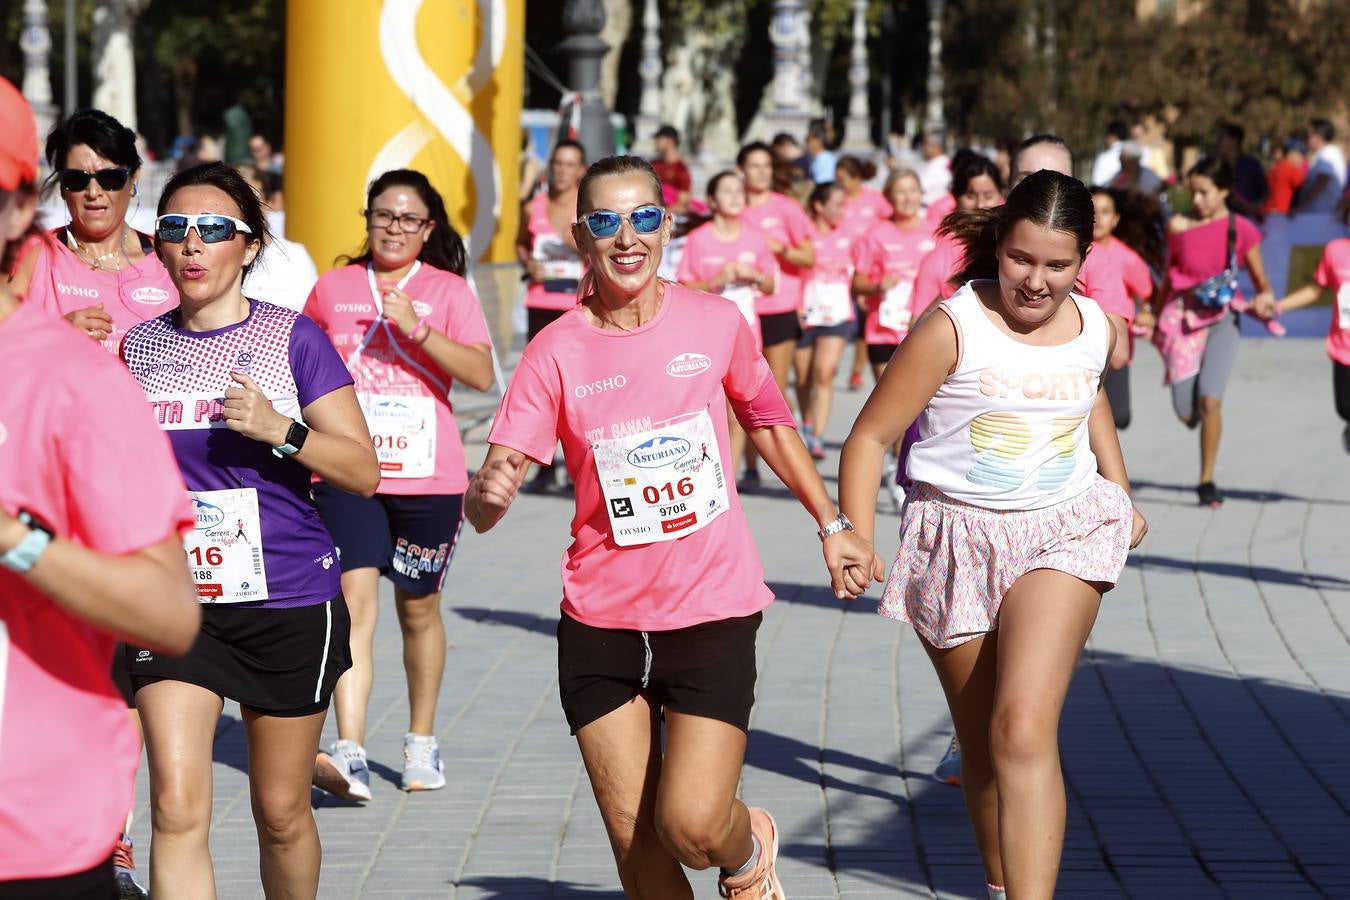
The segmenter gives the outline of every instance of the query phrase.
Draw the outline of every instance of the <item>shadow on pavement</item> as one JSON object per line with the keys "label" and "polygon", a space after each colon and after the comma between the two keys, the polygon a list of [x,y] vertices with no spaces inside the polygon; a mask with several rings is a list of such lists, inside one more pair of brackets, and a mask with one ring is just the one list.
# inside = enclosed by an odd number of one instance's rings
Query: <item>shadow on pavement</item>
{"label": "shadow on pavement", "polygon": [[1259,582],[1285,584],[1323,590],[1350,590],[1350,580],[1336,576],[1294,571],[1264,566],[1256,566],[1238,563],[1208,560],[1187,560],[1147,554],[1132,554],[1127,561],[1126,566],[1147,569],[1166,569],[1201,572],[1215,575],[1253,580]]}
{"label": "shadow on pavement", "polygon": [[876,615],[877,599],[866,595],[850,601],[842,601],[836,598],[829,586],[828,575],[822,562],[821,567],[822,581],[818,584],[809,584],[768,581],[767,585],[773,592],[777,602],[818,607],[850,613],[862,613]]}
{"label": "shadow on pavement", "polygon": [[470,621],[505,625],[554,637],[556,633],[558,622],[558,614],[547,616],[512,610],[492,609],[477,607],[451,606],[450,611]]}
{"label": "shadow on pavement", "polygon": [[[1350,502],[1330,499],[1305,497],[1272,490],[1232,488],[1225,485],[1219,485],[1225,496],[1230,499],[1259,502],[1295,502],[1319,505],[1329,505],[1350,506]],[[1187,495],[1189,500],[1195,496],[1196,484],[1180,484],[1131,479],[1131,487],[1135,490],[1148,489],[1178,493]],[[1197,505],[1192,503],[1184,505]]]}
{"label": "shadow on pavement", "polygon": [[483,900],[505,900],[511,898],[551,898],[558,900],[566,898],[616,898],[620,900],[624,897],[623,891],[616,888],[603,888],[564,881],[550,881],[539,878],[522,878],[507,876],[467,877],[456,884],[458,888],[476,888],[481,892],[475,895]]}

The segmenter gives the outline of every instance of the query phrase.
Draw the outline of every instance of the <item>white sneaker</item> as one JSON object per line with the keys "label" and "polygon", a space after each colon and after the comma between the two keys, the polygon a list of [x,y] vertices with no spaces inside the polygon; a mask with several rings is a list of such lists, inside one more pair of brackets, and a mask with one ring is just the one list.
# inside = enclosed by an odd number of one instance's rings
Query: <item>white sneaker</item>
{"label": "white sneaker", "polygon": [[402,786],[405,791],[420,791],[441,789],[445,784],[443,765],[435,736],[420,736],[409,733],[404,737],[404,767],[402,777]]}
{"label": "white sneaker", "polygon": [[372,799],[369,783],[369,770],[364,748],[353,741],[339,740],[333,744],[329,753],[321,751],[317,754],[312,775],[312,782],[315,786],[344,800],[359,802],[366,802]]}

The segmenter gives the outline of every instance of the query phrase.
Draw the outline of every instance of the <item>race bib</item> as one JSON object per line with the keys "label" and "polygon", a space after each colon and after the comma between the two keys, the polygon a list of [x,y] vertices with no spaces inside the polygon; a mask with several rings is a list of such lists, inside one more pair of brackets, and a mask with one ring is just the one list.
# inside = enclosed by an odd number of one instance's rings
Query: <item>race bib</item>
{"label": "race bib", "polygon": [[261,542],[261,525],[256,490],[252,488],[191,492],[195,517],[195,527],[183,540],[190,569],[201,603],[236,603],[268,600],[264,555]]}
{"label": "race bib", "polygon": [[712,419],[705,410],[674,424],[622,438],[598,440],[591,445],[614,541],[618,546],[633,546],[677,539],[700,530],[729,508],[728,494]]}
{"label": "race bib", "polygon": [[435,402],[432,397],[359,394],[358,399],[365,415],[383,478],[423,478],[433,476],[435,468],[436,435]]}
{"label": "race bib", "polygon": [[728,284],[722,291],[721,296],[735,304],[753,330],[757,322],[757,315],[755,306],[756,294],[754,287],[747,284]]}
{"label": "race bib", "polygon": [[1337,303],[1339,327],[1344,330],[1350,330],[1350,283],[1346,283],[1341,285],[1337,292]]}
{"label": "race bib", "polygon": [[908,330],[912,315],[910,303],[913,287],[913,282],[901,281],[884,293],[883,299],[879,307],[879,324],[884,328],[899,332],[903,332]]}
{"label": "race bib", "polygon": [[829,281],[814,279],[806,283],[804,295],[804,306],[805,324],[809,327],[827,327],[847,321],[852,317],[852,299],[849,282],[843,281]]}
{"label": "race bib", "polygon": [[548,291],[556,293],[574,292],[583,273],[583,265],[577,253],[563,241],[561,237],[553,235],[541,235],[535,239],[532,249],[531,257],[539,262],[543,271],[545,287]]}

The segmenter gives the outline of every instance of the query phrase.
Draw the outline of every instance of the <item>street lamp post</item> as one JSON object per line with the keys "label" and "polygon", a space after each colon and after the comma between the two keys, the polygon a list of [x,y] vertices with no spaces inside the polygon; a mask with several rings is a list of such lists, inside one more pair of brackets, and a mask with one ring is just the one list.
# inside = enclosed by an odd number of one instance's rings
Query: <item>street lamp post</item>
{"label": "street lamp post", "polygon": [[[615,148],[613,129],[600,94],[601,64],[609,45],[598,37],[605,24],[606,14],[601,0],[567,0],[563,13],[563,30],[567,36],[557,47],[569,61],[569,84],[573,92],[572,105],[577,138],[586,150],[587,159],[594,160],[613,155]],[[573,123],[566,121],[560,123],[560,134],[566,136]]]}
{"label": "street lamp post", "polygon": [[660,83],[663,67],[659,29],[660,23],[658,0],[644,0],[642,52],[638,68],[642,84],[638,116],[635,125],[634,146],[646,152],[654,151],[653,141],[655,132],[660,125],[661,106]]}
{"label": "street lamp post", "polygon": [[927,101],[925,109],[924,130],[929,133],[940,132],[946,128],[943,101],[944,86],[942,72],[942,24],[944,9],[944,0],[928,0],[929,22],[928,74],[926,83]]}
{"label": "street lamp post", "polygon": [[774,71],[772,85],[772,102],[766,118],[774,130],[796,135],[804,133],[808,118],[804,109],[805,99],[802,94],[803,66],[801,47],[803,31],[802,19],[804,12],[801,0],[774,0],[770,25],[770,37],[774,50]]}
{"label": "street lamp post", "polygon": [[55,111],[48,67],[50,50],[52,45],[47,18],[47,5],[45,0],[25,0],[23,28],[20,35],[20,45],[24,59],[24,73],[22,83],[22,92],[32,108],[37,122],[38,134],[44,136],[50,131],[55,119]]}
{"label": "street lamp post", "polygon": [[844,145],[847,149],[863,151],[872,149],[870,108],[868,92],[868,58],[866,46],[866,14],[869,0],[853,0],[852,41],[849,72],[851,89],[849,109],[845,124],[845,134]]}

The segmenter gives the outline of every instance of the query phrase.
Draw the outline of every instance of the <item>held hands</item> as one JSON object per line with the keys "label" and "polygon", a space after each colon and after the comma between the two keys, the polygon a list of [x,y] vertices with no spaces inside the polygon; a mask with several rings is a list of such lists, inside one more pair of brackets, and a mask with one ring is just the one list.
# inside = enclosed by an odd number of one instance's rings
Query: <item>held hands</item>
{"label": "held hands", "polygon": [[887,274],[882,277],[880,284],[881,292],[888,292],[899,283],[900,279],[898,275],[894,274]]}
{"label": "held hands", "polygon": [[65,317],[74,327],[84,332],[93,339],[100,342],[107,338],[113,331],[113,321],[101,304],[93,306],[84,308],[68,313]]}
{"label": "held hands", "polygon": [[875,553],[871,544],[851,530],[836,532],[824,540],[822,550],[831,579],[831,586],[837,599],[854,599],[865,592],[873,580],[880,582],[885,579],[885,564]]}
{"label": "held hands", "polygon": [[513,450],[503,459],[494,460],[486,464],[476,473],[469,486],[466,498],[466,511],[476,530],[481,533],[493,527],[505,514],[516,497],[524,468],[527,463],[525,456]]}
{"label": "held hands", "polygon": [[381,285],[382,316],[385,320],[393,322],[405,336],[411,337],[419,326],[419,317],[414,308],[410,296],[395,285]]}
{"label": "held hands", "polygon": [[1253,310],[1258,317],[1264,320],[1268,320],[1274,318],[1277,313],[1277,309],[1275,297],[1272,291],[1268,290],[1259,293],[1253,298],[1252,302]]}
{"label": "held hands", "polygon": [[1147,533],[1148,529],[1148,524],[1136,505],[1133,509],[1133,520],[1132,525],[1130,549],[1137,548]]}
{"label": "held hands", "polygon": [[237,384],[225,392],[223,411],[226,427],[247,437],[275,447],[285,443],[292,419],[277,412],[269,401],[247,374],[233,371],[229,376]]}

